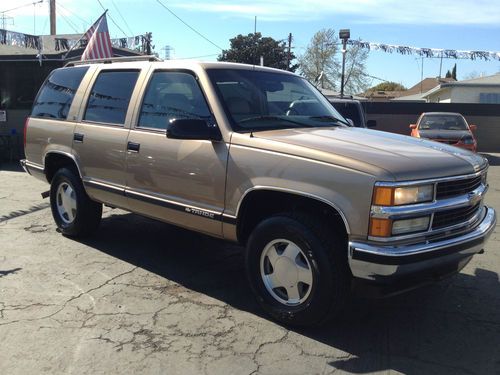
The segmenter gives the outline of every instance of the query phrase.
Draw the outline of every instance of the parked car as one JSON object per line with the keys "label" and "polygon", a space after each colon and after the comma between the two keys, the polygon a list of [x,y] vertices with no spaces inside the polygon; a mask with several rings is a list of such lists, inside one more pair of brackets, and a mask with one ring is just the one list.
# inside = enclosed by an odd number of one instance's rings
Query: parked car
{"label": "parked car", "polygon": [[371,128],[376,127],[376,120],[367,120],[366,115],[364,108],[359,100],[355,100],[351,98],[346,97],[340,98],[336,98],[328,97],[329,101],[334,107],[344,118],[352,120],[353,126],[363,128]]}
{"label": "parked car", "polygon": [[209,62],[112,60],[75,63],[52,72],[41,88],[25,126],[26,159],[21,162],[27,172],[49,183],[52,214],[61,234],[78,238],[98,229],[103,204],[122,209],[246,246],[245,270],[252,289],[260,305],[276,320],[293,325],[316,325],[339,313],[353,288],[364,283],[403,291],[461,270],[475,254],[482,251],[496,224],[496,212],[482,202],[487,189],[487,160],[481,156],[452,147],[393,134],[348,126],[340,115],[308,81],[292,73],[269,68],[229,63]]}
{"label": "parked car", "polygon": [[469,125],[463,116],[459,113],[437,112],[429,112],[421,114],[416,124],[410,124],[411,136],[419,138],[424,138],[438,142],[444,143],[476,152],[477,148],[477,141],[473,133],[476,129],[476,125]]}

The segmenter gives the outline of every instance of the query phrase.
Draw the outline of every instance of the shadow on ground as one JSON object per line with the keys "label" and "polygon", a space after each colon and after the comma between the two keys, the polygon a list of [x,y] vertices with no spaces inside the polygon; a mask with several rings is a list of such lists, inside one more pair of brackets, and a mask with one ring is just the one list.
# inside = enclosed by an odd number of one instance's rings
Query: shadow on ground
{"label": "shadow on ground", "polygon": [[488,159],[490,165],[493,166],[499,166],[500,164],[500,156],[490,154],[486,153],[481,153],[481,155]]}
{"label": "shadow on ground", "polygon": [[19,162],[20,161],[11,161],[13,162],[7,161],[2,161],[0,158],[0,171],[22,172],[24,172],[24,171]]}
{"label": "shadow on ground", "polygon": [[[293,331],[347,353],[345,357],[331,359],[327,365],[352,373],[363,374],[378,371],[395,370],[406,374],[419,373],[459,374],[466,373],[500,373],[500,285],[497,273],[476,268],[475,276],[461,274],[437,284],[401,296],[379,300],[356,299],[352,301],[344,315],[324,327]],[[198,292],[220,300],[236,308],[261,316],[261,311],[252,296],[244,274],[242,249],[238,246],[130,214],[112,216],[103,220],[101,230],[92,238],[84,242],[90,246]]]}

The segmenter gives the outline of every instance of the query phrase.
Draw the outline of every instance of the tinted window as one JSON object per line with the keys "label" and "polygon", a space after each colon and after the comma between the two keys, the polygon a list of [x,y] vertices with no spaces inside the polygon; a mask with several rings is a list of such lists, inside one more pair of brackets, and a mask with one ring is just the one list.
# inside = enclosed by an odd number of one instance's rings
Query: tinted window
{"label": "tinted window", "polygon": [[166,129],[169,120],[183,118],[209,119],[210,113],[200,88],[194,77],[189,73],[157,71],[159,72],[154,72],[146,91],[142,105],[138,126],[159,129]]}
{"label": "tinted window", "polygon": [[72,102],[76,92],[88,68],[89,67],[77,67],[73,68],[58,69],[52,72],[42,87],[37,97],[33,107],[31,116],[36,117],[47,117],[57,119],[66,119]]}
{"label": "tinted window", "polygon": [[83,119],[89,121],[124,125],[126,114],[132,93],[140,71],[102,71],[99,75],[92,89],[88,102],[86,111]]}
{"label": "tinted window", "polygon": [[364,124],[362,124],[362,120],[360,114],[358,105],[356,103],[342,102],[337,102],[333,101],[332,104],[335,108],[343,117],[347,119],[347,118],[351,119],[356,127],[364,127]]}
{"label": "tinted window", "polygon": [[243,132],[276,129],[314,127],[330,127],[344,124],[342,117],[318,91],[304,79],[294,75],[276,72],[257,70],[235,69],[208,69],[207,72],[211,80],[231,122],[234,130]]}

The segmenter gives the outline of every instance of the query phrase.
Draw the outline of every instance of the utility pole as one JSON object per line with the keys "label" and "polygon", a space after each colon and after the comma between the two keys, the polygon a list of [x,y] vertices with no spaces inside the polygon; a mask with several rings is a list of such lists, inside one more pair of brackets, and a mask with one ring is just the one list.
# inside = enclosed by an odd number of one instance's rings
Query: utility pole
{"label": "utility pole", "polygon": [[50,14],[50,35],[56,35],[56,4],[55,0],[50,0],[49,4]]}
{"label": "utility pole", "polygon": [[287,61],[287,70],[290,70],[291,54],[291,49],[292,37],[292,33],[289,33],[288,40],[288,44]]}
{"label": "utility pole", "polygon": [[6,16],[6,12],[2,12],[2,17],[1,15],[2,22],[2,26],[1,28],[5,30],[6,28],[6,21],[12,21],[13,24],[14,17]]}

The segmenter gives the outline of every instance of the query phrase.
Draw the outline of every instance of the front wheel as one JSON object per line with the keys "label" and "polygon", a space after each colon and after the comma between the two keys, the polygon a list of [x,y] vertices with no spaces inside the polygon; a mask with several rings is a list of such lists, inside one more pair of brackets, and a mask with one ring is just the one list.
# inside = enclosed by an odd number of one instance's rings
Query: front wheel
{"label": "front wheel", "polygon": [[286,324],[300,326],[319,325],[340,311],[344,305],[348,295],[350,276],[347,266],[345,242],[312,217],[304,215],[283,214],[266,219],[255,228],[248,241],[246,253],[246,267],[248,279],[260,305],[275,319]]}
{"label": "front wheel", "polygon": [[64,235],[77,237],[87,235],[96,230],[100,222],[102,213],[102,204],[92,201],[85,192],[83,185],[80,179],[71,169],[66,168],[62,168],[55,173],[51,182],[50,199],[52,214],[58,228]]}

